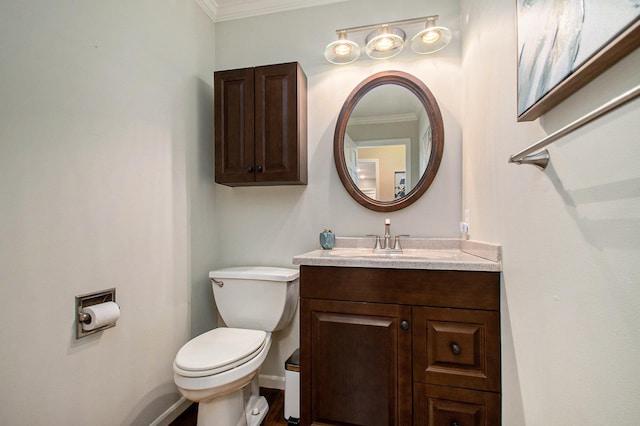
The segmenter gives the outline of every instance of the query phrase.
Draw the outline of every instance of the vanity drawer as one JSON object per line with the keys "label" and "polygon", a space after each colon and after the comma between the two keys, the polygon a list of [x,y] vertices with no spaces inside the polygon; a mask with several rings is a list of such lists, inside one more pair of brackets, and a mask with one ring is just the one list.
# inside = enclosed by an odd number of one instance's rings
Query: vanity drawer
{"label": "vanity drawer", "polygon": [[466,426],[495,426],[501,424],[501,397],[499,393],[486,392],[441,386],[430,385],[422,383],[416,383],[414,387],[414,425],[437,426],[449,425]]}
{"label": "vanity drawer", "polygon": [[500,274],[495,272],[426,270],[410,269],[362,268],[316,266],[303,265],[300,269],[300,297],[310,298],[379,303],[393,303],[398,304],[490,310],[499,311]]}
{"label": "vanity drawer", "polygon": [[500,391],[500,327],[499,312],[491,311],[427,307],[413,307],[413,369],[414,381],[418,382],[489,391]]}

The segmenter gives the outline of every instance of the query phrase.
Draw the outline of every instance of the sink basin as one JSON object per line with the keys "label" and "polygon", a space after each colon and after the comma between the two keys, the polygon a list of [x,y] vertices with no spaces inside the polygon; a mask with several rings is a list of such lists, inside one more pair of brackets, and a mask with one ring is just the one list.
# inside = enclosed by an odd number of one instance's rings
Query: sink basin
{"label": "sink basin", "polygon": [[457,260],[460,256],[460,252],[456,250],[430,250],[406,249],[401,252],[390,252],[386,253],[380,252],[374,252],[370,249],[350,248],[345,249],[334,249],[326,252],[327,256],[336,257],[362,259],[391,259],[400,260],[404,259],[409,260]]}

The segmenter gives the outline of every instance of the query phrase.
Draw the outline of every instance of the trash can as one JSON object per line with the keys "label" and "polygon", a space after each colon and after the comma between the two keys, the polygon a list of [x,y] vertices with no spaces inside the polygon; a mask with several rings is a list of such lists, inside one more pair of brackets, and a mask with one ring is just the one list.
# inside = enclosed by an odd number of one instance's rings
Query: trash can
{"label": "trash can", "polygon": [[300,360],[299,349],[296,349],[285,363],[285,392],[284,415],[285,421],[286,419],[289,425],[300,425]]}

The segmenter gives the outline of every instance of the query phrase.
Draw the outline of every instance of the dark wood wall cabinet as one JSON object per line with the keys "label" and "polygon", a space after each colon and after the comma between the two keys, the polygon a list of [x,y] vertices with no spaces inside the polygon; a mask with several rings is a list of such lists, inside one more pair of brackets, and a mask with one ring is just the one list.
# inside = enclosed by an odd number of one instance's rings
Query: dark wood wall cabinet
{"label": "dark wood wall cabinet", "polygon": [[501,424],[501,372],[499,299],[500,273],[491,272],[308,266],[300,268],[300,316],[301,425],[362,425],[495,426]]}
{"label": "dark wood wall cabinet", "polygon": [[214,72],[215,144],[215,182],[229,186],[284,185],[307,184],[307,78],[299,64],[294,62],[281,64]]}

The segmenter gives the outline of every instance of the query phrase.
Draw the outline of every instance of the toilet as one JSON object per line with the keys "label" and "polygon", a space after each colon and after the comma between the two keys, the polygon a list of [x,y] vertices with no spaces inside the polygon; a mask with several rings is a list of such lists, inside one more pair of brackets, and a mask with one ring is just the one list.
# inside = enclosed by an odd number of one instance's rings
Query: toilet
{"label": "toilet", "polygon": [[217,310],[227,326],[214,329],[196,337],[185,344],[176,355],[173,366],[175,383],[184,397],[199,404],[197,426],[259,426],[266,415],[269,408],[265,398],[259,395],[258,372],[268,353],[272,341],[271,333],[285,327],[291,320],[296,309],[299,292],[299,270],[258,266],[254,267],[235,267],[216,270],[209,273]]}

